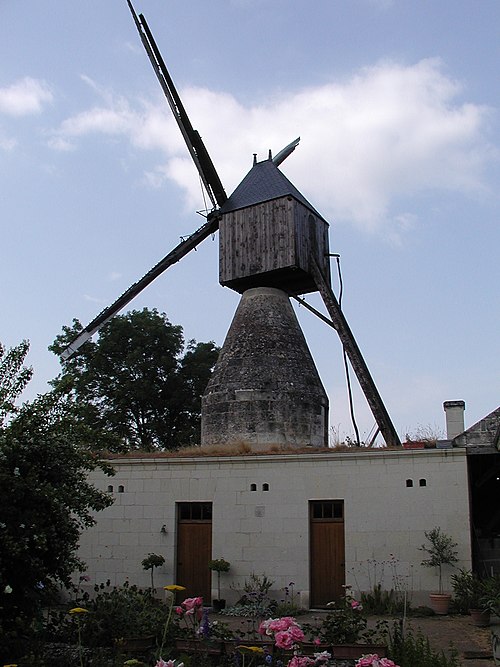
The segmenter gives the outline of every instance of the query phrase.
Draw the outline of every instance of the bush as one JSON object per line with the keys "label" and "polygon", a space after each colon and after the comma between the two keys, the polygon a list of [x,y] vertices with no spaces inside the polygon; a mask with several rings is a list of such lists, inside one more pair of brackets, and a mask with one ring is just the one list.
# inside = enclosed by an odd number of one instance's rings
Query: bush
{"label": "bush", "polygon": [[449,657],[442,652],[435,651],[430,647],[429,640],[420,633],[415,634],[410,630],[403,631],[401,622],[395,621],[391,630],[389,630],[387,639],[388,643],[388,656],[400,667],[460,667],[457,652],[451,646]]}
{"label": "bush", "polygon": [[[81,629],[82,645],[89,647],[111,647],[123,637],[144,636],[155,636],[157,643],[161,642],[163,630],[168,616],[168,604],[154,597],[149,589],[144,591],[135,586],[126,583],[121,587],[111,587],[108,582],[95,587],[97,595],[92,600],[86,595],[82,603],[89,612],[81,618]],[[64,612],[58,612],[51,615],[44,634],[47,641],[76,643],[77,631],[75,619]]]}

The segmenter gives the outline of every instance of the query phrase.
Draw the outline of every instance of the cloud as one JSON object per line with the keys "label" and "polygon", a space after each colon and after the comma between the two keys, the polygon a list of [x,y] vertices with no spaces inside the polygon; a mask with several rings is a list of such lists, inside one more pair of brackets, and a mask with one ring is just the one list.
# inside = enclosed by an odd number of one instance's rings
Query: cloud
{"label": "cloud", "polygon": [[[266,159],[269,147],[276,153],[299,134],[303,137],[298,151],[281,168],[326,218],[353,223],[364,230],[382,232],[395,242],[417,221],[413,210],[399,210],[398,202],[425,192],[440,190],[475,192],[484,188],[484,167],[495,155],[484,136],[489,111],[486,107],[461,101],[462,86],[445,75],[440,60],[427,59],[410,66],[386,61],[364,69],[344,81],[281,94],[263,104],[246,107],[229,94],[201,88],[187,88],[180,92],[194,127],[199,129],[228,193],[235,187],[251,166],[252,154],[258,151],[259,159]],[[133,102],[107,95],[103,104],[64,121],[54,137],[63,145],[92,133],[125,137],[136,149],[164,151],[165,161],[145,171],[145,182],[157,188],[168,178],[184,190],[188,208],[200,208],[199,181],[177,128],[165,103]]]}
{"label": "cloud", "polygon": [[0,113],[13,116],[20,116],[41,113],[44,105],[52,102],[53,95],[48,85],[43,81],[36,80],[30,77],[26,77],[9,86],[0,89]]}

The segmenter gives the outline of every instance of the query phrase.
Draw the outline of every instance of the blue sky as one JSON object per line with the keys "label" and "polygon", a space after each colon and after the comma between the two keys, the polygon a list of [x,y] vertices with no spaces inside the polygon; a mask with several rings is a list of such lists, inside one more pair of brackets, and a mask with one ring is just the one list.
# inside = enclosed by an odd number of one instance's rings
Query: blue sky
{"label": "blue sky", "polygon": [[[250,169],[254,152],[263,160],[300,135],[302,143],[280,168],[330,223],[330,249],[341,254],[344,285],[343,308],[399,434],[444,429],[443,400],[465,399],[467,426],[499,406],[500,356],[497,351],[500,326],[499,121],[500,4],[495,0],[409,2],[394,0],[202,0],[184,1],[136,0],[136,10],[145,14],[194,125],[200,132],[229,193]],[[86,324],[204,220],[195,212],[204,207],[199,181],[140,42],[125,0],[72,2],[1,0],[0,86],[1,312],[0,342],[10,347],[25,337],[31,341],[29,360],[36,372],[25,398],[44,391],[60,365],[46,347],[74,316]],[[183,326],[186,339],[223,341],[239,296],[218,285],[217,239],[210,239],[151,285],[130,307],[155,307]],[[340,346],[335,333],[301,307],[297,313],[330,399],[331,424],[342,436],[351,432]],[[360,391],[355,389],[356,412],[362,436],[372,428],[373,420]],[[317,295],[307,299],[320,307]]]}

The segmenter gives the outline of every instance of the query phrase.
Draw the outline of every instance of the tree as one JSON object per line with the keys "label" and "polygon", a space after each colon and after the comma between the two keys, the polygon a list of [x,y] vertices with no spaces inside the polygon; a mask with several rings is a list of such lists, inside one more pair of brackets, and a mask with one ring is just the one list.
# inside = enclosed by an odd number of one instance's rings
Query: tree
{"label": "tree", "polygon": [[[154,310],[143,309],[112,318],[100,331],[98,341],[85,343],[78,354],[63,364],[63,370],[53,383],[55,387],[74,396],[80,407],[81,419],[89,426],[107,434],[106,442],[97,442],[98,447],[116,451],[138,449],[145,451],[172,449],[199,442],[201,407],[201,397],[209,379],[219,351],[213,342],[201,343],[191,340],[185,347],[182,328],[169,322],[165,314]],[[63,327],[63,332],[49,349],[58,355],[83,328],[75,319],[72,327]]]}
{"label": "tree", "polygon": [[18,358],[17,365],[8,364],[1,367],[0,386],[17,386],[0,406],[11,418],[6,425],[0,426],[0,485],[3,501],[0,505],[0,660],[10,660],[17,650],[25,650],[31,622],[39,611],[45,592],[55,585],[69,585],[73,571],[83,569],[84,565],[76,554],[81,531],[95,523],[93,513],[113,503],[111,497],[88,482],[88,473],[97,467],[112,475],[112,469],[100,461],[91,448],[93,433],[76,417],[73,400],[57,391],[53,391],[25,404],[11,415],[9,410],[22,387],[23,382],[11,382],[13,370],[15,377],[20,378]]}
{"label": "tree", "polygon": [[15,402],[26,386],[31,378],[33,371],[31,367],[23,366],[27,354],[29,350],[29,341],[23,340],[19,345],[6,351],[3,345],[0,342],[0,426],[2,426],[9,415],[16,412]]}

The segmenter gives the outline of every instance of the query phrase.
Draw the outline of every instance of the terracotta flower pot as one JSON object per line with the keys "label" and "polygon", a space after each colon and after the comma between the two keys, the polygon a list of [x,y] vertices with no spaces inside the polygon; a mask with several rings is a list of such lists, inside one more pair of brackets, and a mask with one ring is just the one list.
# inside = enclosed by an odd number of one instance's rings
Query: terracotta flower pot
{"label": "terracotta flower pot", "polygon": [[207,641],[196,638],[191,639],[176,639],[175,642],[176,649],[180,652],[184,652],[188,654],[194,654],[221,655],[223,648],[223,643],[218,641]]}
{"label": "terracotta flower pot", "polygon": [[445,593],[440,594],[437,593],[429,595],[430,601],[430,605],[436,615],[444,615],[448,614],[451,598],[451,594]]}
{"label": "terracotta flower pot", "polygon": [[486,627],[490,625],[490,612],[486,610],[476,609],[470,609],[469,611],[472,621],[473,625],[480,627]]}

